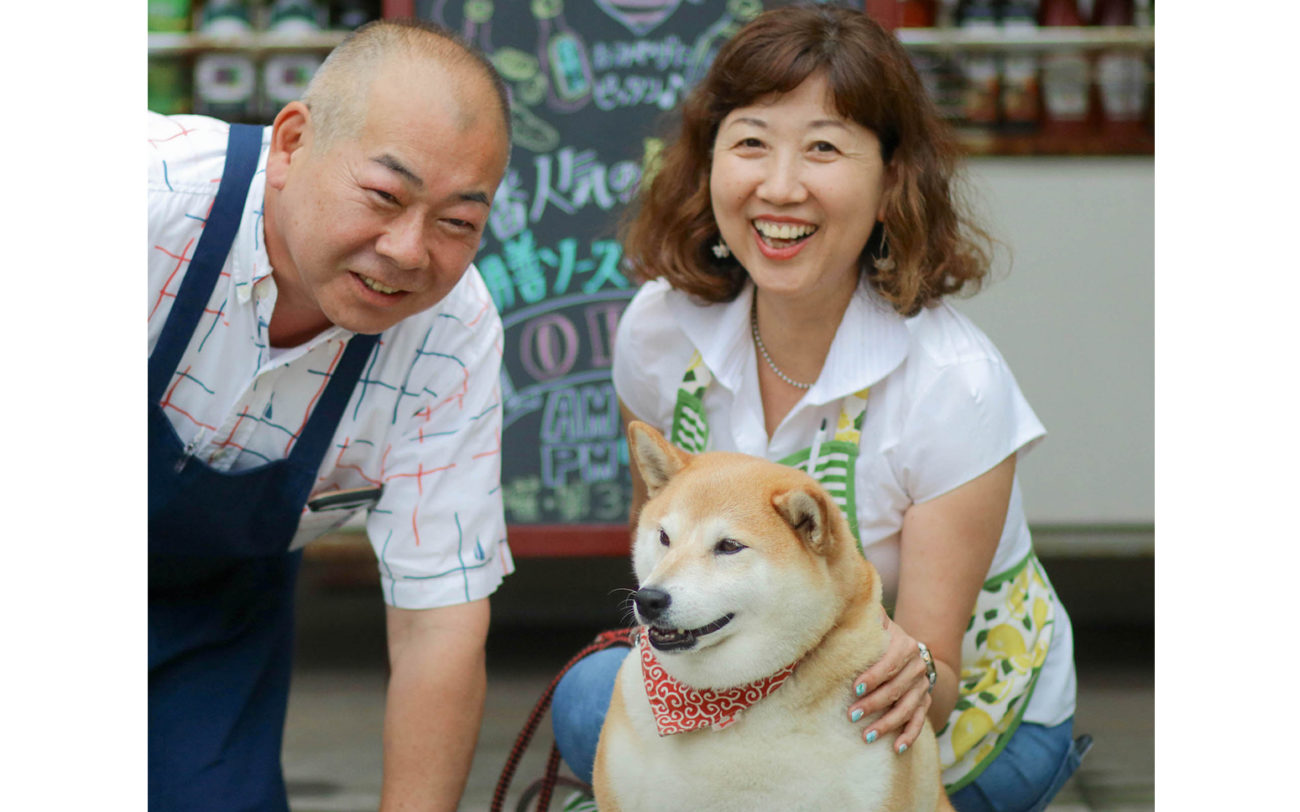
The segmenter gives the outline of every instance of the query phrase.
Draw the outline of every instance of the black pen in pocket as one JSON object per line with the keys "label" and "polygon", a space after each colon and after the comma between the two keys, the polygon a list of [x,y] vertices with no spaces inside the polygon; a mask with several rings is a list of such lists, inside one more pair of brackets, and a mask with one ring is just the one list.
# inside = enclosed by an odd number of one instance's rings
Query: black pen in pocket
{"label": "black pen in pocket", "polygon": [[349,489],[322,493],[309,499],[306,505],[311,512],[319,512],[337,510],[353,510],[365,507],[372,507],[379,499],[382,492],[382,486]]}

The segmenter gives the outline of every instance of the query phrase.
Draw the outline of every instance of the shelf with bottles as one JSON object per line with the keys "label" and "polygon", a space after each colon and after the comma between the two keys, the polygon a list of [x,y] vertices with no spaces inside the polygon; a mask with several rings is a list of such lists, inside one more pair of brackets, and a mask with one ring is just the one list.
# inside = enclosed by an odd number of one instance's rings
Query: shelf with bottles
{"label": "shelf with bottles", "polygon": [[151,58],[158,57],[193,56],[208,52],[242,52],[254,57],[260,57],[272,52],[327,52],[339,44],[351,29],[331,29],[312,32],[300,32],[288,33],[264,31],[255,31],[234,35],[216,35],[193,32],[149,32],[148,37],[148,53]]}
{"label": "shelf with bottles", "polygon": [[955,126],[966,149],[973,154],[1012,155],[1148,155],[1154,153],[1154,37],[1152,0],[866,0],[866,10],[894,32],[910,54],[941,115]]}
{"label": "shelf with bottles", "polygon": [[163,113],[199,113],[247,123],[268,123],[284,104],[299,97],[325,56],[356,27],[383,14],[384,6],[380,0],[161,0],[150,0],[148,46],[149,109]]}
{"label": "shelf with bottles", "polygon": [[956,28],[899,28],[895,32],[900,42],[910,50],[923,51],[1021,53],[1048,53],[1054,51],[1079,49],[1090,50],[1106,50],[1123,49],[1145,52],[1154,50],[1154,29],[1131,26],[1072,26],[1068,27],[976,30]]}

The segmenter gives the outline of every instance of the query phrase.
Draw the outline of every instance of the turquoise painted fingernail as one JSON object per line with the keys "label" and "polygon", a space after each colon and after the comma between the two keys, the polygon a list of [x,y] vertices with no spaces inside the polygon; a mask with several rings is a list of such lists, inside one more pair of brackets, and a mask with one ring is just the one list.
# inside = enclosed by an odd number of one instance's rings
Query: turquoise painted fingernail
{"label": "turquoise painted fingernail", "polygon": [[909,747],[905,744],[900,744],[897,751],[899,755],[903,754]]}
{"label": "turquoise painted fingernail", "polygon": [[851,721],[856,722],[860,720],[864,714],[863,710],[859,709],[854,709],[851,714]]}
{"label": "turquoise painted fingernail", "polygon": [[870,730],[866,735],[865,739],[866,743],[871,743],[875,741],[877,737],[877,732],[874,730]]}
{"label": "turquoise painted fingernail", "polygon": [[866,691],[866,687],[865,683],[858,683],[855,688],[855,692],[858,697],[860,697],[864,695]]}

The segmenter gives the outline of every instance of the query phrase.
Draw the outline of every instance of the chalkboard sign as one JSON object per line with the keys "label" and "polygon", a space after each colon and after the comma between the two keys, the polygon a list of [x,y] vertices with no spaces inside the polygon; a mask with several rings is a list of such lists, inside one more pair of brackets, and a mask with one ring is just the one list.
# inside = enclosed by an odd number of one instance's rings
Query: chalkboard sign
{"label": "chalkboard sign", "polygon": [[[496,197],[484,243],[475,261],[490,290],[507,330],[503,363],[503,493],[511,543],[517,554],[627,553],[626,525],[631,489],[627,450],[610,375],[614,329],[636,286],[619,267],[622,253],[616,234],[617,220],[634,195],[648,159],[656,153],[667,117],[708,67],[722,42],[766,6],[758,0],[433,0],[415,3],[416,15],[458,31],[487,54],[507,82],[511,97],[513,150],[509,169]],[[606,532],[586,535],[588,547],[572,545],[596,527]]]}

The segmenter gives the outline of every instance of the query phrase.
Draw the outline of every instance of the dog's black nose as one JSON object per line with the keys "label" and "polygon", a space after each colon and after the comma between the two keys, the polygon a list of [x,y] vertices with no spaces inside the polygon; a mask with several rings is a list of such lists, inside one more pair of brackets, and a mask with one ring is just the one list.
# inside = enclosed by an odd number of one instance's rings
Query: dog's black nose
{"label": "dog's black nose", "polygon": [[671,595],[666,591],[648,586],[637,591],[634,596],[634,601],[642,620],[651,621],[657,619],[666,612],[671,603]]}

